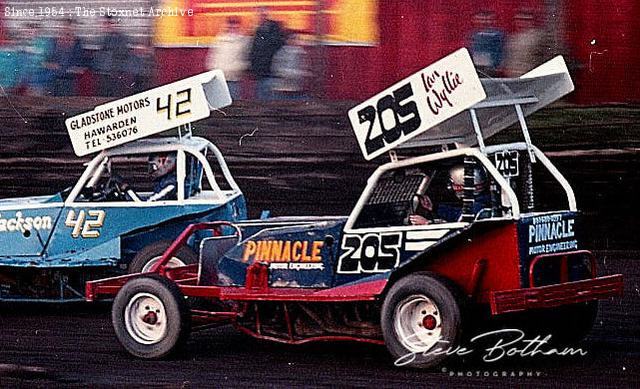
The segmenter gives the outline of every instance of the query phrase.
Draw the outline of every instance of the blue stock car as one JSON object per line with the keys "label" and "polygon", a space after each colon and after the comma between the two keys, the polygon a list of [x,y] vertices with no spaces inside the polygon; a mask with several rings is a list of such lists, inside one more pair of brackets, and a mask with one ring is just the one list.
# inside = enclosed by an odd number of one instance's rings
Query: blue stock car
{"label": "blue stock car", "polygon": [[[234,180],[218,148],[206,139],[198,137],[144,139],[102,152],[91,160],[75,186],[55,195],[0,200],[0,301],[14,300],[52,302],[83,300],[85,281],[108,275],[147,271],[180,232],[191,223],[221,220],[238,221],[246,218],[246,206],[244,196]],[[172,154],[176,156],[176,169],[177,193],[174,199],[151,202],[153,183],[147,171],[149,156],[156,154]],[[196,236],[170,260],[170,265],[184,265],[196,262],[200,237]],[[137,196],[127,195],[132,189]]]}

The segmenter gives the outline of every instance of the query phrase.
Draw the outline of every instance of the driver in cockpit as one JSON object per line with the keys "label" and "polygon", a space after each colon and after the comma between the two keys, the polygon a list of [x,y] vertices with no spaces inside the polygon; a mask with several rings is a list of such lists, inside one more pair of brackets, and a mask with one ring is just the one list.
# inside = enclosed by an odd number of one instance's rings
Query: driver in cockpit
{"label": "driver in cockpit", "polygon": [[[153,154],[149,155],[148,164],[148,173],[153,179],[153,194],[145,201],[152,201],[177,200],[176,153],[161,153],[159,154]],[[130,198],[135,201],[142,201],[136,193],[125,184],[122,188]]]}
{"label": "driver in cockpit", "polygon": [[165,154],[153,154],[149,156],[148,167],[149,173],[153,179],[154,188],[153,186],[154,193],[146,201],[173,200],[177,200],[176,153],[167,153]]}

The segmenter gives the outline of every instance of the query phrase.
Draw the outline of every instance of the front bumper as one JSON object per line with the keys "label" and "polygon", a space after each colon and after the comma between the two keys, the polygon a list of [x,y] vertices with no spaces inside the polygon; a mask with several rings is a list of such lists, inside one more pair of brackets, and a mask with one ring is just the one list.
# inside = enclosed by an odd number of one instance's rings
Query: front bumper
{"label": "front bumper", "polygon": [[549,308],[623,295],[623,278],[621,274],[614,275],[552,285],[512,290],[491,292],[490,297],[491,311],[493,315],[532,309]]}

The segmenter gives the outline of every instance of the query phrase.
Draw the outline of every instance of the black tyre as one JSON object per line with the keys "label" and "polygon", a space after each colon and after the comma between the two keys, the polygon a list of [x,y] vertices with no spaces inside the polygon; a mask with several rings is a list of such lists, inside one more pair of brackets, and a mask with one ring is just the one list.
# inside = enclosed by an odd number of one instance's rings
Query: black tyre
{"label": "black tyre", "polygon": [[190,313],[188,305],[183,295],[175,283],[165,278],[155,275],[151,275],[130,280],[123,287],[116,296],[112,309],[112,322],[118,339],[125,349],[134,356],[145,359],[158,359],[166,356],[179,349],[186,341],[190,332]]}
{"label": "black tyre", "polygon": [[[165,240],[152,243],[138,252],[129,265],[128,272],[131,273],[147,272],[155,262],[159,260],[162,255],[169,247],[173,241]],[[169,267],[182,266],[190,264],[197,263],[198,259],[197,255],[188,246],[183,246],[178,251],[175,256],[170,259],[168,265]]]}
{"label": "black tyre", "polygon": [[460,341],[462,324],[460,302],[454,286],[445,279],[431,273],[422,272],[408,275],[395,283],[388,292],[383,304],[381,318],[381,324],[386,347],[395,359],[396,365],[418,368],[426,368],[436,365],[446,358],[446,355],[437,355],[428,353],[438,348],[444,350],[456,347]]}

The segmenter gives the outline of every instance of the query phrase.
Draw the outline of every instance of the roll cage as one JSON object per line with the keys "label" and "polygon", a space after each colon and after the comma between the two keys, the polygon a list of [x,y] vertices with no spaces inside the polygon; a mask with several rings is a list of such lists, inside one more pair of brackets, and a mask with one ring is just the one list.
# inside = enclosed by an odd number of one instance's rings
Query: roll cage
{"label": "roll cage", "polygon": [[[574,192],[566,179],[537,147],[523,143],[515,143],[487,146],[484,153],[475,148],[466,148],[422,156],[385,164],[379,167],[368,180],[367,185],[344,226],[347,232],[361,228],[356,226],[356,222],[363,209],[370,199],[381,178],[387,173],[427,163],[460,157],[472,157],[482,166],[498,186],[500,190],[508,200],[509,210],[498,218],[517,220],[521,217],[521,208],[519,199],[507,180],[497,169],[489,157],[496,152],[513,150],[534,153],[536,160],[547,169],[564,190],[569,210],[576,211],[576,202]],[[404,228],[411,228],[409,225]]]}
{"label": "roll cage", "polygon": [[[167,138],[145,139],[111,149],[105,150],[92,159],[65,201],[66,206],[87,205],[78,201],[84,188],[94,186],[108,168],[111,160],[118,157],[152,154],[156,153],[177,152],[177,200],[169,200],[173,203],[182,204],[186,201],[197,202],[199,196],[191,197],[192,193],[202,191],[204,178],[211,189],[206,192],[206,202],[218,202],[222,203],[241,194],[240,190],[231,173],[219,149],[212,142],[200,137]],[[222,189],[207,159],[211,155],[218,164],[221,173],[229,188]],[[112,205],[131,205],[132,202],[117,201],[108,203]],[[135,205],[144,205],[144,202],[135,201]],[[157,205],[168,201],[152,202]],[[194,189],[186,193],[185,187]],[[188,167],[188,160],[192,161]]]}
{"label": "roll cage", "polygon": [[[505,212],[492,212],[490,218],[519,220],[522,213],[530,214],[536,211],[533,196],[533,165],[541,164],[560,185],[566,197],[568,210],[577,211],[574,192],[568,182],[543,153],[532,143],[525,117],[550,104],[573,90],[574,86],[562,57],[558,56],[518,78],[498,79],[480,79],[482,86],[486,93],[485,99],[461,111],[454,116],[426,130],[389,151],[391,162],[380,166],[369,179],[366,187],[346,223],[344,231],[367,229],[357,224],[358,218],[369,201],[381,179],[388,172],[452,158],[464,159],[465,173],[465,192],[462,203],[462,216],[458,222],[472,222],[479,216],[470,212],[473,204],[473,169],[478,164],[484,168],[497,187],[491,191],[499,194],[502,199],[500,207],[505,208]],[[491,159],[501,152],[521,152],[527,157],[522,159],[527,168],[524,174],[526,182],[522,204],[511,185],[512,177],[507,173],[501,172]],[[520,127],[525,142],[494,145],[486,145],[484,140],[517,123]],[[455,149],[398,161],[398,154],[407,149],[423,149],[429,147],[440,146],[445,150],[450,149],[449,145],[454,145]],[[409,230],[412,226],[404,226],[400,228]],[[460,145],[478,146],[461,148]]]}

